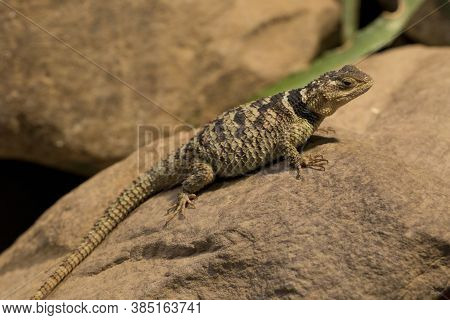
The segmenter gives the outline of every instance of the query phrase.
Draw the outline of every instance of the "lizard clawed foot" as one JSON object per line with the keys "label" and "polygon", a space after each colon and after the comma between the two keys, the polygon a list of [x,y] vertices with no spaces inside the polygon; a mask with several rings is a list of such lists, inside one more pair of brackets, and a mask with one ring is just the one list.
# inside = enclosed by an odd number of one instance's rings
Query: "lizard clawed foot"
{"label": "lizard clawed foot", "polygon": [[323,155],[319,154],[317,155],[311,155],[306,158],[302,158],[300,163],[296,166],[297,168],[297,177],[295,178],[300,179],[301,175],[300,171],[304,168],[308,168],[319,171],[325,171],[325,165],[328,164],[328,160],[323,157]]}
{"label": "lizard clawed foot", "polygon": [[319,154],[317,155],[311,155],[307,157],[309,158],[303,158],[302,160],[301,166],[304,168],[309,168],[315,170],[321,171],[325,171],[325,164],[328,164],[328,160],[324,159],[323,155]]}
{"label": "lizard clawed foot", "polygon": [[335,129],[334,129],[331,127],[326,127],[324,128],[319,128],[315,131],[319,132],[323,132],[324,134],[335,133],[336,133]]}
{"label": "lizard clawed foot", "polygon": [[182,192],[178,194],[178,197],[177,202],[172,206],[168,209],[166,215],[170,215],[169,219],[166,222],[164,226],[165,227],[177,216],[183,216],[183,213],[186,208],[193,209],[195,208],[194,201],[197,197],[195,194],[190,194]]}

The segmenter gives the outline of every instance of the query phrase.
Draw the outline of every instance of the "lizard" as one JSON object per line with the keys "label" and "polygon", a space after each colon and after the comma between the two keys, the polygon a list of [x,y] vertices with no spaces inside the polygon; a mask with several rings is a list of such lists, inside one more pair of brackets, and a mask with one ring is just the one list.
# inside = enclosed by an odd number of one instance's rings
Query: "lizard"
{"label": "lizard", "polygon": [[64,278],[90,254],[106,237],[109,233],[135,209],[153,195],[160,192],[181,185],[181,189],[174,204],[167,211],[168,217],[165,228],[174,217],[182,216],[185,208],[193,208],[197,193],[219,177],[224,178],[239,176],[256,170],[280,158],[286,159],[297,172],[297,178],[301,178],[301,169],[308,168],[323,171],[328,162],[321,154],[305,156],[297,149],[303,146],[325,118],[334,114],[337,109],[369,90],[373,84],[372,77],[352,65],[345,65],[340,70],[327,72],[301,88],[293,89],[247,103],[228,110],[206,125],[186,143],[134,180],[109,206],[97,221],[79,246],[68,255],[34,295],[31,299],[42,299],[48,296]]}

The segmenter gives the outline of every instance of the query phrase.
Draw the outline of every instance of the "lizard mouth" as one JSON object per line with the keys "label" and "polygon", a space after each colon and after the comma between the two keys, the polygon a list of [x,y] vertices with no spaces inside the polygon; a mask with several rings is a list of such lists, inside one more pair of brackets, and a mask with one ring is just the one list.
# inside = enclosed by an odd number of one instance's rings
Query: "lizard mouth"
{"label": "lizard mouth", "polygon": [[369,90],[373,85],[374,82],[371,78],[361,87],[360,94],[363,94]]}
{"label": "lizard mouth", "polygon": [[366,80],[366,85],[368,88],[369,90],[370,88],[371,87],[372,87],[374,83],[374,81],[371,77],[367,75],[367,80],[366,78],[367,82]]}

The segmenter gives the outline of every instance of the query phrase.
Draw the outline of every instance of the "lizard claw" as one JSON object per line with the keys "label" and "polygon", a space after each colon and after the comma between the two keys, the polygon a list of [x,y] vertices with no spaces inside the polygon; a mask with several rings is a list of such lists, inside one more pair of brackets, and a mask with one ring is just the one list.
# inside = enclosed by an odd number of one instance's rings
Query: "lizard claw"
{"label": "lizard claw", "polygon": [[319,128],[315,131],[322,132],[325,134],[334,133],[332,134],[336,133],[335,129],[334,129],[331,127],[327,127],[323,128]]}
{"label": "lizard claw", "polygon": [[190,209],[194,209],[197,207],[195,205],[191,200],[188,204],[187,202],[186,208]]}
{"label": "lizard claw", "polygon": [[328,160],[323,157],[323,155],[319,154],[318,155],[310,156],[307,159],[303,160],[302,167],[320,171],[325,171],[325,165],[328,164]]}
{"label": "lizard claw", "polygon": [[323,155],[319,154],[317,155],[309,156],[305,159],[306,158],[302,158],[301,162],[296,166],[297,168],[297,177],[295,178],[300,179],[301,177],[301,172],[302,168],[308,168],[319,171],[325,171],[325,165],[328,164],[328,160],[323,157]]}
{"label": "lizard claw", "polygon": [[167,227],[170,222],[171,221],[177,216],[183,217],[183,213],[186,208],[193,209],[195,208],[194,201],[197,197],[195,194],[186,194],[188,193],[181,192],[178,196],[177,202],[172,206],[168,208],[166,215],[170,215],[170,216],[164,225],[164,227]]}

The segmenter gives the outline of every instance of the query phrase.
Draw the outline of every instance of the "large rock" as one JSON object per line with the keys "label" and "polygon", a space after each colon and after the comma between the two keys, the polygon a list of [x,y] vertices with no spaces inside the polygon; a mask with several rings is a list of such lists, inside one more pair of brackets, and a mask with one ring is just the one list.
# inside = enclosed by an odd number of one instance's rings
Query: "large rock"
{"label": "large rock", "polygon": [[[7,2],[57,37],[140,92],[136,93],[23,18],[4,6],[0,8],[0,157],[28,160],[84,174],[91,174],[127,155],[136,148],[136,129],[139,124],[174,127],[181,119],[194,125],[203,123],[224,109],[244,101],[261,87],[305,66],[317,54],[326,38],[336,30],[339,18],[339,2],[334,0],[314,1],[285,1],[281,4],[268,0],[238,0],[230,1],[210,0],[188,1],[184,0],[164,1],[115,0],[106,2],[92,1],[75,2],[71,1],[45,2],[35,0]],[[150,98],[170,114],[165,113],[144,98],[140,94]]]}
{"label": "large rock", "polygon": [[[417,299],[439,298],[448,293],[450,231],[449,199],[450,185],[444,174],[448,172],[448,151],[450,147],[449,110],[444,103],[450,99],[448,78],[442,77],[448,67],[438,63],[449,50],[412,47],[385,52],[368,59],[360,67],[373,75],[376,84],[368,93],[342,109],[327,123],[336,126],[335,139],[325,137],[312,139],[313,153],[321,152],[331,161],[325,173],[305,170],[301,181],[296,180],[293,171],[283,162],[246,177],[217,182],[200,194],[196,209],[188,211],[186,219],[174,221],[167,229],[163,229],[166,209],[174,199],[178,190],[163,192],[144,203],[111,234],[56,290],[50,297],[56,299],[153,299],[157,298],[254,299],[262,298]],[[51,208],[0,257],[0,298],[26,298],[32,294],[64,255],[77,244],[106,207],[139,171],[136,154],[100,173],[64,197]],[[173,149],[174,138],[141,151],[161,156],[169,141]],[[436,154],[435,144],[440,146],[442,154]]]}
{"label": "large rock", "polygon": [[[190,299],[331,298],[345,299],[354,298],[436,298],[447,287],[449,274],[447,258],[450,238],[448,234],[448,185],[430,175],[420,175],[400,160],[370,146],[365,142],[339,137],[340,142],[323,145],[315,150],[326,154],[331,163],[326,173],[305,171],[303,181],[296,180],[292,171],[280,164],[267,171],[236,180],[218,182],[200,195],[197,204],[198,209],[189,211],[185,220],[174,221],[167,229],[162,229],[165,211],[175,197],[177,190],[162,193],[143,204],[127,219],[59,286],[51,297],[55,299]],[[44,214],[41,219],[8,250],[0,257],[0,299],[21,299],[30,296],[65,253],[75,246],[108,204],[136,173],[135,156],[104,171],[66,196]]]}

